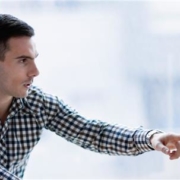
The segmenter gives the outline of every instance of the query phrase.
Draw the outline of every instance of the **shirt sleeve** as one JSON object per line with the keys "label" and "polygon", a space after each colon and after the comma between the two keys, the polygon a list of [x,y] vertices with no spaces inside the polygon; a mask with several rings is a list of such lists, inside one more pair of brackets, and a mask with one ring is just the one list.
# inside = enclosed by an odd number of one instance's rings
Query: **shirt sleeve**
{"label": "shirt sleeve", "polygon": [[2,166],[0,164],[0,179],[5,180],[20,180],[18,177],[11,173],[6,169]]}
{"label": "shirt sleeve", "polygon": [[70,108],[57,98],[48,98],[46,97],[45,101],[46,115],[48,116],[45,128],[50,130],[54,132],[58,135],[73,143],[74,143],[86,149],[97,152],[112,155],[138,155],[153,149],[148,145],[147,134],[150,130],[146,130],[141,127],[135,128],[131,128],[120,125],[112,124],[108,123],[98,120],[92,120],[84,118],[75,111]]}

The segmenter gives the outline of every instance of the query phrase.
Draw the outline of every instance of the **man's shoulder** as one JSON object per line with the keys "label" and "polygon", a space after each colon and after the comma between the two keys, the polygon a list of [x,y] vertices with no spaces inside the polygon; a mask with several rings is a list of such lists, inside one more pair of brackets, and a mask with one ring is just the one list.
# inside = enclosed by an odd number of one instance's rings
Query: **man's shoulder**
{"label": "man's shoulder", "polygon": [[29,88],[28,95],[27,97],[31,96],[36,95],[42,96],[44,93],[42,89],[36,86],[32,86]]}
{"label": "man's shoulder", "polygon": [[57,97],[51,94],[46,93],[40,88],[36,86],[31,86],[30,88],[27,96],[24,100],[29,104],[31,104],[31,106],[41,106],[51,104],[57,103]]}

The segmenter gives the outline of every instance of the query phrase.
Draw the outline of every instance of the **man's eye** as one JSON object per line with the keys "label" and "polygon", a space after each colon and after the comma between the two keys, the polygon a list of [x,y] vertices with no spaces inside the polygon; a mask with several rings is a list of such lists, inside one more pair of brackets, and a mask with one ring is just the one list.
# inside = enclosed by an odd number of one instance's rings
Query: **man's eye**
{"label": "man's eye", "polygon": [[20,62],[20,63],[24,63],[28,60],[24,58],[25,59],[21,59]]}

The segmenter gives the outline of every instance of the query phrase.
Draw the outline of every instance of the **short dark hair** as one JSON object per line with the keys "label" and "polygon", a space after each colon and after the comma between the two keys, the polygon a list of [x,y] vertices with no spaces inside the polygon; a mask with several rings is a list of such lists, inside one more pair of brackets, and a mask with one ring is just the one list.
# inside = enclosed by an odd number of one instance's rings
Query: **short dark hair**
{"label": "short dark hair", "polygon": [[4,60],[6,51],[8,50],[8,40],[13,37],[27,36],[30,37],[34,36],[34,29],[29,25],[25,22],[11,15],[7,14],[0,14],[0,59],[1,61]]}

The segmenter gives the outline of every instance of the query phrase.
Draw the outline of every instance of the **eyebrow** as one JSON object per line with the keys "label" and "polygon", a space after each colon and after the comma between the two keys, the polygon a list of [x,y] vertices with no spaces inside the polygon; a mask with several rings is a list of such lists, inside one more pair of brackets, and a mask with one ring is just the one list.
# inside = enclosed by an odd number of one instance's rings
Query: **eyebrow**
{"label": "eyebrow", "polygon": [[30,57],[32,56],[22,55],[15,58],[16,59],[23,59],[24,58],[34,60],[32,59],[38,58],[36,57],[40,54],[36,54],[35,58]]}

